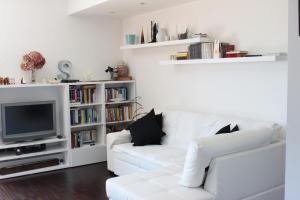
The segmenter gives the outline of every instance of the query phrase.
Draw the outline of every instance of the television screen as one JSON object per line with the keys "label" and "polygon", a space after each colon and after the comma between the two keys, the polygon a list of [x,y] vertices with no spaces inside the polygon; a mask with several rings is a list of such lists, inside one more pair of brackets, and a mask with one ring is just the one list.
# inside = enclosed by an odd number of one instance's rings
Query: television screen
{"label": "television screen", "polygon": [[17,141],[28,140],[41,139],[48,136],[56,135],[55,118],[55,102],[37,102],[35,103],[28,103],[6,104],[2,104],[2,123],[3,141]]}

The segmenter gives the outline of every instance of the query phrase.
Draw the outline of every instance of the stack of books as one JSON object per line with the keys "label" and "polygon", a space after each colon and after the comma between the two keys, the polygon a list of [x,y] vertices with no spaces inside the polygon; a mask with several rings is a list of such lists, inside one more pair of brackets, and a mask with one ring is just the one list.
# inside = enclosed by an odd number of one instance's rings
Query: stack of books
{"label": "stack of books", "polygon": [[83,108],[81,109],[77,108],[73,108],[75,109],[71,109],[70,112],[71,125],[87,124],[90,123],[97,123],[98,121],[98,117],[97,110],[94,108]]}
{"label": "stack of books", "polygon": [[84,86],[70,86],[70,92],[69,97],[70,95],[70,103],[73,104],[84,104],[95,103],[96,101],[96,86],[94,85],[88,85]]}
{"label": "stack of books", "polygon": [[97,130],[93,129],[94,130],[87,130],[75,132],[72,132],[71,142],[72,148],[78,148],[84,146],[91,146],[96,144],[97,136]]}
{"label": "stack of books", "polygon": [[176,55],[176,60],[187,60],[189,56],[189,53],[187,52],[178,52]]}
{"label": "stack of books", "polygon": [[111,108],[106,108],[106,121],[109,122],[127,121],[128,121],[132,120],[133,116],[133,111],[132,106],[119,106],[121,107]]}
{"label": "stack of books", "polygon": [[232,58],[243,57],[247,56],[248,52],[249,51],[229,51],[231,52],[226,52],[226,58]]}
{"label": "stack of books", "polygon": [[121,87],[119,88],[109,88],[105,89],[105,94],[106,102],[125,101],[129,100],[128,99],[128,97],[127,88],[125,87]]}
{"label": "stack of books", "polygon": [[234,45],[227,43],[220,43],[220,52],[221,58],[227,58],[227,52],[230,52],[235,50],[235,45]]}

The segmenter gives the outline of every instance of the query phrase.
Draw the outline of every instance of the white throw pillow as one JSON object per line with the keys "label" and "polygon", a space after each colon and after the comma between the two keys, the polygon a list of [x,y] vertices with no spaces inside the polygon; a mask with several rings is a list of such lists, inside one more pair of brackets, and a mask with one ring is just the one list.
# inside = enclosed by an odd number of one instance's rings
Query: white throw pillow
{"label": "white throw pillow", "polygon": [[188,150],[186,157],[183,172],[179,184],[186,187],[198,187],[202,185],[205,173],[205,168],[209,166],[210,162],[215,158],[226,155],[254,149],[262,147],[267,145],[272,142],[273,133],[272,129],[268,128],[261,128],[263,129],[239,131],[232,133],[217,135],[210,137],[200,139],[191,143]]}

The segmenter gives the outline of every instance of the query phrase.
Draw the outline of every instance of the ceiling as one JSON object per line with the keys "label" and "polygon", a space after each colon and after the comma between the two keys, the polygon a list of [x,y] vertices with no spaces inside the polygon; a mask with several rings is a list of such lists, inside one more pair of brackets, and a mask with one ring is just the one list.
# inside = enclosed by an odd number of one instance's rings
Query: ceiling
{"label": "ceiling", "polygon": [[134,16],[137,15],[152,11],[161,9],[178,5],[194,1],[196,0],[108,0],[103,2],[103,1],[92,6],[88,8],[80,10],[74,13],[71,14],[74,15],[83,15],[106,16],[114,16],[123,18],[124,17]]}

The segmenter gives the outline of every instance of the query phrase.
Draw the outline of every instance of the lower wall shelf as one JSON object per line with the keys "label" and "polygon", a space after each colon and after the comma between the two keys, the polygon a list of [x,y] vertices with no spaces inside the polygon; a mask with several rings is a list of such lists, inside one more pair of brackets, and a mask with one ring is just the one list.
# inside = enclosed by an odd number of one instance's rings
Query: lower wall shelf
{"label": "lower wall shelf", "polygon": [[266,56],[248,57],[233,58],[229,58],[209,59],[201,59],[181,60],[175,60],[161,61],[160,64],[163,65],[186,65],[205,64],[213,64],[232,63],[245,63],[264,62],[274,62],[278,60],[279,60],[279,56],[275,55],[270,55]]}

